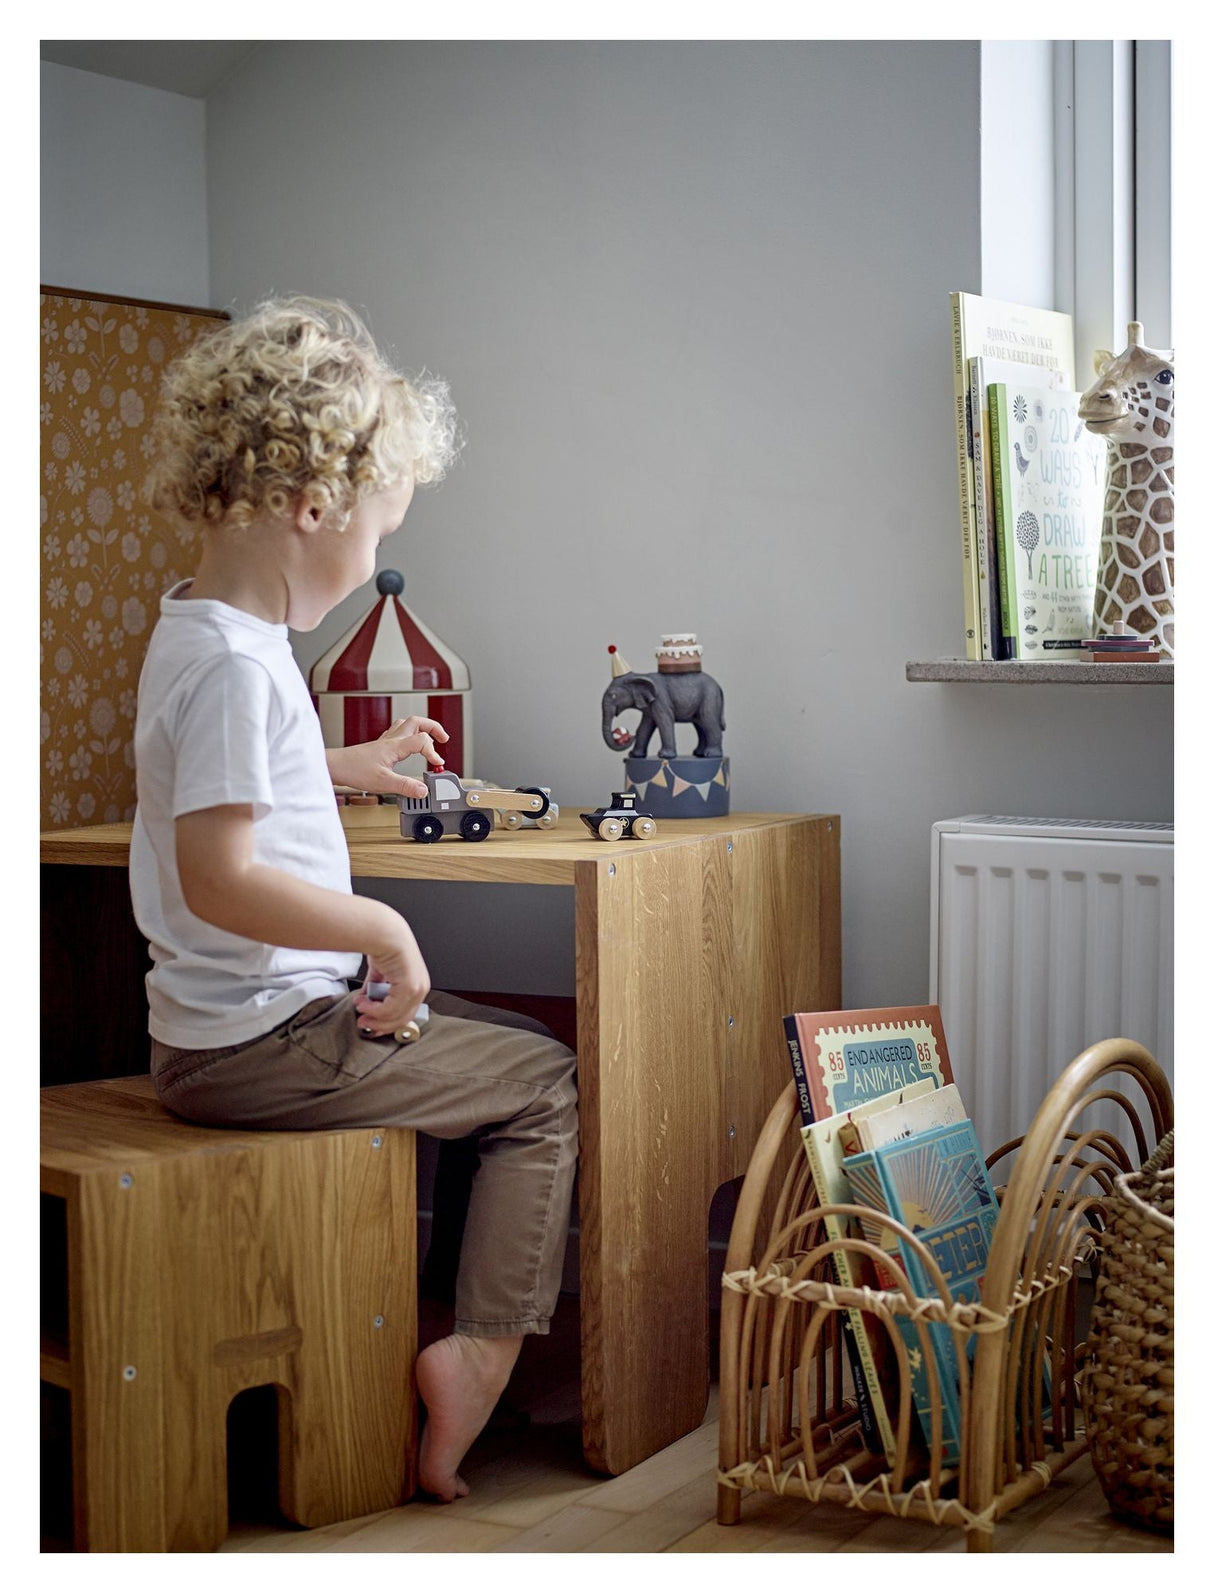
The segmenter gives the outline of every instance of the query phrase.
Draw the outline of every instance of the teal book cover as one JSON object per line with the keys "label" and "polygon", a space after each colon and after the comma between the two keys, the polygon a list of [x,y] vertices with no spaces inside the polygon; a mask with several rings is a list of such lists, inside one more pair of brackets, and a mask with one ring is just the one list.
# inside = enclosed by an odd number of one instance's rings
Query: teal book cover
{"label": "teal book cover", "polygon": [[[978,1298],[1000,1209],[970,1121],[945,1125],[845,1158],[842,1164],[857,1203],[893,1216],[914,1234],[937,1263],[955,1301]],[[944,1465],[957,1465],[961,1446],[960,1371],[953,1333],[943,1324],[928,1324],[928,1336],[935,1352],[942,1415],[941,1452]],[[914,1293],[929,1298],[939,1293],[915,1248],[904,1244],[875,1217],[862,1223],[866,1238],[887,1252],[907,1277]],[[915,1406],[927,1443],[933,1438],[929,1375],[923,1361],[919,1329],[908,1318],[897,1317],[911,1365]]]}

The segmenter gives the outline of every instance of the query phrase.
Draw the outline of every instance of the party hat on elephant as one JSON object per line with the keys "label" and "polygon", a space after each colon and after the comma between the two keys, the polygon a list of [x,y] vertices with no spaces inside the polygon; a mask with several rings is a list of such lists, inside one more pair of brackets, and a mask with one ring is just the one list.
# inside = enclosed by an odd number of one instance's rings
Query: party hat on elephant
{"label": "party hat on elephant", "polygon": [[617,678],[625,674],[631,673],[630,668],[619,653],[616,645],[612,644],[607,647],[611,659],[612,678]]}

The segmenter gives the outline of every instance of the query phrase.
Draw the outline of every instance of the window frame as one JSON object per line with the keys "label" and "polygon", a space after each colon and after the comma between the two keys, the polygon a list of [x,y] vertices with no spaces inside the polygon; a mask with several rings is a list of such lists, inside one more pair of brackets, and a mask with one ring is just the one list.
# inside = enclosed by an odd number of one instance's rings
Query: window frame
{"label": "window frame", "polygon": [[1121,350],[1129,321],[1141,321],[1149,346],[1172,347],[1172,153],[1173,131],[1172,48],[1171,40],[1055,40],[1055,287],[1057,307],[1074,314],[1079,387],[1086,387],[1091,373],[1085,362],[1096,349]]}

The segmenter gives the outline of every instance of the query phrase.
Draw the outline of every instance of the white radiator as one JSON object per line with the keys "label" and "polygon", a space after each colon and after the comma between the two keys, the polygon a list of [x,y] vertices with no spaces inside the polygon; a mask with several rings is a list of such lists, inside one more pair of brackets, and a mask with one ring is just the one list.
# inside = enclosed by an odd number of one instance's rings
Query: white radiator
{"label": "white radiator", "polygon": [[[1173,833],[1171,825],[1143,821],[1103,822],[974,815],[936,822],[932,829],[930,1000],[940,1005],[955,1078],[986,1154],[1023,1132],[1060,1071],[1085,1047],[1108,1037],[1129,1037],[1146,1046],[1173,1080]],[[1124,1138],[1125,1117],[1105,1102],[1084,1116],[1083,1127],[1109,1127]],[[1141,1114],[1142,1094],[1134,1087],[1126,1091]]]}

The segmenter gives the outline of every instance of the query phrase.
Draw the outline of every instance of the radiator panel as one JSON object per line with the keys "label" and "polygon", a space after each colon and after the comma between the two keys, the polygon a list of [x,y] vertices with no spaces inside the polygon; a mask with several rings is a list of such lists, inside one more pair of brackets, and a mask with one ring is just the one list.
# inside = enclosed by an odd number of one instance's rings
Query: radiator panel
{"label": "radiator panel", "polygon": [[[1115,825],[973,816],[933,825],[931,1000],[939,1003],[957,1082],[986,1153],[1024,1131],[1062,1068],[1088,1045],[1122,1035],[1144,1044],[1173,1078],[1173,836],[1165,825]],[[1084,1114],[1080,1127],[1109,1127],[1124,1137],[1124,1116],[1106,1102]],[[1142,1112],[1142,1096],[1135,1090],[1134,1106]]]}

